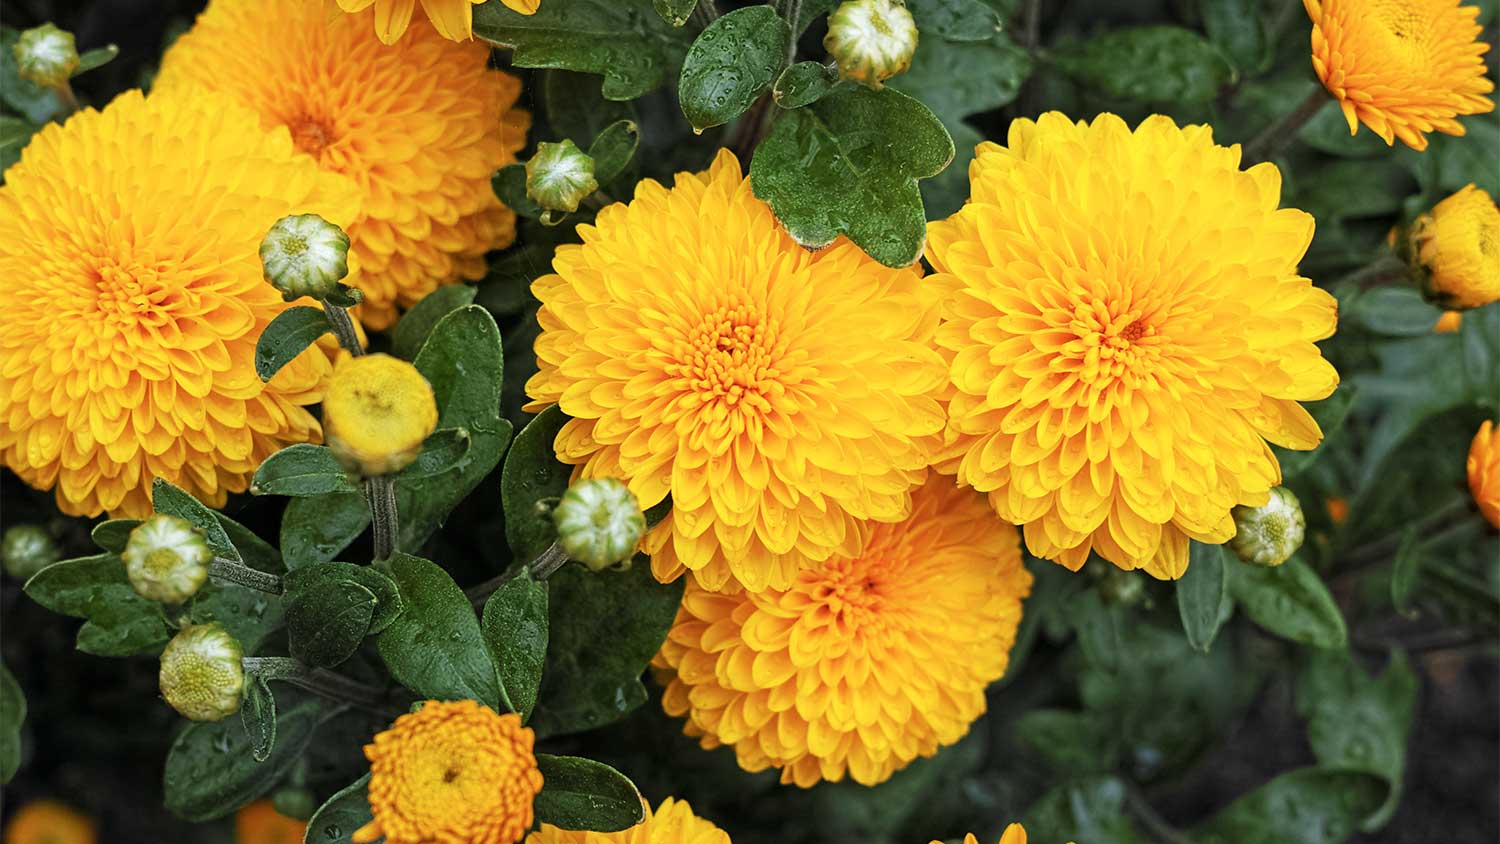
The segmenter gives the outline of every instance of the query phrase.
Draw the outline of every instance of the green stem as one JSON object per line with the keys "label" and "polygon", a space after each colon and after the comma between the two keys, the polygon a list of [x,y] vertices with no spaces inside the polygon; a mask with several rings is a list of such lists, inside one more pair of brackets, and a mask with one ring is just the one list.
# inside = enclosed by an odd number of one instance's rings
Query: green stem
{"label": "green stem", "polygon": [[69,82],[65,80],[54,89],[58,94],[64,108],[64,112],[58,117],[64,117],[73,113],[81,109],[81,106]]}
{"label": "green stem", "polygon": [[1320,83],[1299,105],[1263,131],[1244,147],[1242,165],[1246,167],[1269,160],[1279,154],[1309,120],[1327,104],[1329,95]]}
{"label": "green stem", "polygon": [[1406,282],[1411,280],[1412,274],[1411,270],[1400,258],[1390,251],[1384,251],[1381,255],[1369,264],[1342,277],[1334,283],[1334,287],[1353,285],[1361,289],[1379,287],[1395,281]]}
{"label": "green stem", "polygon": [[[534,579],[544,581],[559,569],[569,559],[558,543],[555,541],[526,566],[531,572]],[[477,606],[482,604],[501,586],[512,578],[514,574],[506,572],[464,591],[471,603]]]}
{"label": "green stem", "polygon": [[334,333],[340,344],[354,356],[359,356],[365,353],[360,343],[352,320],[346,308],[323,300],[322,304],[328,319],[333,328]]}
{"label": "green stem", "polygon": [[278,680],[290,683],[333,700],[342,701],[369,708],[382,708],[386,701],[385,691],[335,672],[307,665],[292,657],[248,657],[242,659],[242,667],[247,674],[255,674],[267,680]]}
{"label": "green stem", "polygon": [[216,556],[209,565],[209,575],[215,579],[274,595],[280,595],[284,592],[281,579],[276,575],[263,572],[246,566],[239,562]]}
{"label": "green stem", "polygon": [[372,527],[375,561],[389,560],[397,549],[399,538],[399,522],[393,476],[383,475],[365,479],[364,490],[372,518]]}
{"label": "green stem", "polygon": [[[1396,551],[1407,528],[1402,529],[1354,549],[1345,555],[1341,575],[1361,569],[1370,564],[1383,561]],[[1445,523],[1454,515],[1467,514],[1469,507],[1469,496],[1461,495],[1451,499],[1443,505],[1418,521],[1414,528],[1419,536],[1427,534]],[[1465,525],[1468,520],[1463,518],[1456,524],[1448,526],[1434,535],[1425,537],[1422,541],[1424,545],[1440,540],[1448,532]]]}

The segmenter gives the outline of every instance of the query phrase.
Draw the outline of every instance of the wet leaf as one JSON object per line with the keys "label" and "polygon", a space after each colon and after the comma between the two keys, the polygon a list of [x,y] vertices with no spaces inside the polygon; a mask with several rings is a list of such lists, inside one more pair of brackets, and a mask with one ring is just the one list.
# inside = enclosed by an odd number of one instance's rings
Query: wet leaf
{"label": "wet leaf", "polygon": [[717,19],[702,32],[686,54],[678,86],[679,98],[684,113],[696,131],[727,123],[736,118],[770,87],[782,67],[791,33],[790,27],[770,6],[756,5],[730,12]]}
{"label": "wet leaf", "polygon": [[631,781],[617,770],[602,763],[578,757],[537,754],[537,762],[545,783],[535,802],[536,819],[540,823],[550,824],[566,830],[587,830],[599,832],[613,832],[628,829],[644,820],[641,796]]}

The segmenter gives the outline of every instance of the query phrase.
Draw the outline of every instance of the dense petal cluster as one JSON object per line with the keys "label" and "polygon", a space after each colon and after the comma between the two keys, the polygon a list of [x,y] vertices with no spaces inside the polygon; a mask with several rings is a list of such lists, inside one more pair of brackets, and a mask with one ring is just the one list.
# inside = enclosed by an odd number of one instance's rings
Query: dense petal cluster
{"label": "dense petal cluster", "polygon": [[640,183],[633,202],[604,208],[594,225],[580,225],[583,245],[558,247],[552,273],[533,283],[542,331],[535,345],[540,371],[526,384],[533,411],[557,402],[571,419],[555,439],[556,454],[588,476],[624,479],[645,509],[672,495],[672,511],[643,541],[658,578],[671,579],[690,568],[707,589],[789,587],[799,571],[833,555],[856,555],[872,523],[902,520],[910,508],[910,490],[921,482],[943,423],[937,395],[943,380],[942,360],[932,348],[937,304],[915,269],[886,269],[846,240],[814,255],[796,244],[752,191],[734,155],[724,150],[706,174],[679,174],[671,190],[650,179]]}
{"label": "dense petal cluster", "polygon": [[541,824],[539,829],[528,836],[525,844],[731,844],[729,835],[709,821],[695,815],[687,802],[668,797],[653,811],[646,805],[644,821],[626,830],[615,832],[574,831],[561,829],[550,824]]}
{"label": "dense petal cluster", "polygon": [[1495,104],[1485,95],[1494,90],[1482,57],[1491,45],[1480,39],[1479,7],[1460,5],[1461,0],[1302,0],[1313,25],[1311,40],[1313,68],[1328,91],[1337,98],[1352,135],[1362,122],[1390,145],[1397,138],[1419,151],[1427,147],[1426,133],[1438,131],[1454,135],[1466,134],[1456,116],[1489,112]]}
{"label": "dense petal cluster", "polygon": [[1493,527],[1500,528],[1500,435],[1496,434],[1494,423],[1486,419],[1472,441],[1466,463],[1467,481],[1475,502],[1483,516]]}
{"label": "dense petal cluster", "polygon": [[378,734],[364,751],[371,764],[369,800],[374,820],[354,833],[351,839],[358,844],[382,841],[386,844],[513,844],[521,839],[533,823],[533,804],[544,783],[534,755],[534,733],[513,713],[501,715],[471,700],[451,702],[428,701],[418,711],[398,717],[390,729]]}
{"label": "dense petal cluster", "polygon": [[[372,8],[376,35],[384,44],[395,44],[409,27],[418,3],[437,32],[450,41],[466,41],[472,39],[472,6],[481,4],[485,0],[329,0],[330,5],[336,2],[336,8],[348,12],[358,12]],[[534,14],[539,7],[541,0],[499,0],[505,6],[522,14]]]}
{"label": "dense petal cluster", "polygon": [[1409,229],[1410,242],[1403,246],[1421,273],[1423,290],[1429,300],[1445,308],[1470,309],[1500,300],[1500,207],[1487,192],[1471,184],[1436,204],[1430,212],[1419,216]]}
{"label": "dense petal cluster", "polygon": [[1322,439],[1320,429],[1298,402],[1327,397],[1339,379],[1314,343],[1335,331],[1336,301],[1295,270],[1313,235],[1313,218],[1299,210],[1279,209],[1280,175],[1274,164],[1239,171],[1239,149],[1214,145],[1208,126],[1177,127],[1168,117],[1150,117],[1134,131],[1113,114],[1080,124],[1053,113],[1011,124],[1007,147],[982,143],[970,171],[972,200],[950,219],[929,225],[929,258],[940,272],[928,280],[948,290],[937,341],[951,359],[952,392],[942,468],[985,493],[1000,516],[1023,526],[1030,551],[1077,571],[1092,551],[1125,569],[1143,567],[1157,578],[1179,577],[1187,564],[1188,538],[1218,545],[1234,535],[1233,506],[1264,504],[1281,471],[1265,440],[1287,448],[1311,449]]}
{"label": "dense petal cluster", "polygon": [[667,687],[662,703],[668,714],[688,716],[685,733],[700,737],[705,748],[732,744],[742,768],[752,771],[778,766],[782,781],[804,787],[849,776],[866,786],[882,782],[903,766],[958,740],[985,709],[984,688],[1004,674],[1032,576],[1022,566],[1017,530],[993,517],[981,496],[956,486],[950,478],[934,475],[914,494],[912,514],[902,523],[875,525],[859,555],[833,558],[799,574],[789,588],[731,594],[709,592],[690,580],[672,628],[653,664]]}
{"label": "dense petal cluster", "polygon": [[228,492],[244,490],[260,461],[287,443],[319,439],[321,427],[302,406],[317,403],[330,360],[324,350],[309,350],[263,385],[252,364],[257,340],[270,321],[288,306],[263,279],[256,249],[267,229],[285,213],[307,211],[346,224],[358,208],[357,188],[345,177],[320,171],[296,150],[286,129],[264,131],[252,113],[220,97],[147,98],[130,91],[101,112],[86,110],[35,135],[0,187],[0,271],[8,294],[0,315],[0,454],[5,465],[37,488],[54,488],[63,513],[141,516],[149,512],[152,479],[165,478],[213,506],[222,506]]}
{"label": "dense petal cluster", "polygon": [[395,321],[399,308],[414,304],[439,285],[483,277],[485,253],[513,242],[515,217],[495,196],[489,180],[493,171],[514,161],[530,123],[529,114],[514,107],[521,89],[518,79],[487,67],[489,49],[481,43],[452,44],[421,20],[388,47],[370,33],[374,10],[328,19],[319,3],[302,0],[215,0],[166,54],[155,90],[171,93],[194,87],[220,91],[253,108],[265,126],[286,126],[299,148],[313,157],[324,170],[352,177],[363,191],[360,214],[353,222],[339,221],[352,241],[351,254],[361,271],[347,282],[361,289],[367,300],[355,311],[369,328],[382,329]]}

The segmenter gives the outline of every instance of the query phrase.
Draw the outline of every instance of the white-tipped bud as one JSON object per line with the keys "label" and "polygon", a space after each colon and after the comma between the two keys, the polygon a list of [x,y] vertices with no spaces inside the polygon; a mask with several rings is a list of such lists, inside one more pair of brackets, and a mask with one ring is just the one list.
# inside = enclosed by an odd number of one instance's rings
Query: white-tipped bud
{"label": "white-tipped bud", "polygon": [[58,88],[66,84],[81,63],[73,34],[48,23],[22,32],[13,47],[13,53],[17,66],[18,75],[23,79],[45,88]]}
{"label": "white-tipped bud", "polygon": [[553,212],[575,212],[582,201],[599,189],[595,176],[595,161],[570,139],[555,143],[539,142],[535,155],[525,164],[527,196],[545,210]]}
{"label": "white-tipped bud", "polygon": [[185,626],[168,644],[161,655],[159,679],[161,693],[168,703],[183,716],[196,721],[218,721],[239,711],[245,686],[241,644],[218,623]]}
{"label": "white-tipped bud", "polygon": [[917,47],[918,33],[913,16],[901,0],[849,0],[840,5],[828,18],[828,32],[824,40],[824,46],[837,63],[841,78],[856,81],[875,89],[881,88],[883,81],[907,70]]}
{"label": "white-tipped bud", "polygon": [[1302,545],[1305,535],[1305,519],[1298,498],[1284,487],[1277,487],[1270,490],[1268,503],[1259,507],[1236,506],[1232,512],[1237,531],[1228,544],[1232,551],[1243,561],[1269,567],[1279,566],[1291,557]]}
{"label": "white-tipped bud", "polygon": [[623,482],[612,478],[580,480],[570,486],[552,513],[559,537],[559,543],[570,559],[576,560],[597,571],[630,559],[646,530],[645,519],[636,497]]}
{"label": "white-tipped bud", "polygon": [[0,555],[5,571],[17,579],[26,580],[44,568],[60,559],[61,551],[53,538],[43,527],[33,524],[18,524],[7,529],[0,543]]}
{"label": "white-tipped bud", "polygon": [[145,599],[170,604],[180,603],[195,595],[207,579],[213,553],[202,533],[184,519],[166,514],[155,514],[132,530],[121,556],[124,561],[127,577],[135,591]]}
{"label": "white-tipped bud", "polygon": [[338,291],[340,281],[349,274],[347,253],[351,242],[343,229],[315,214],[282,216],[271,228],[261,242],[259,253],[262,261],[264,277],[290,302],[304,296],[320,299],[327,299]]}

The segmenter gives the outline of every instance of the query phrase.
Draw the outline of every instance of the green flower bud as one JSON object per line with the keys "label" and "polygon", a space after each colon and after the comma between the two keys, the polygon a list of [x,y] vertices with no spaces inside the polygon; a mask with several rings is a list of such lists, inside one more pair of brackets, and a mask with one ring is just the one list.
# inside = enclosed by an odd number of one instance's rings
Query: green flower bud
{"label": "green flower bud", "polygon": [[218,623],[186,626],[168,643],[161,656],[159,677],[160,691],[168,703],[183,716],[196,721],[218,721],[239,711],[245,686],[241,644]]}
{"label": "green flower bud", "polygon": [[1259,507],[1236,506],[1231,512],[1238,531],[1228,544],[1237,556],[1245,562],[1272,567],[1281,565],[1301,547],[1305,534],[1305,520],[1298,498],[1284,487],[1277,487],[1270,490],[1268,503]]}
{"label": "green flower bud", "polygon": [[824,46],[837,63],[841,78],[855,81],[878,90],[884,80],[908,70],[918,42],[918,33],[913,16],[901,0],[846,0],[828,17],[828,32],[824,40]]}
{"label": "green flower bud", "polygon": [[1133,606],[1139,604],[1145,596],[1145,588],[1142,574],[1130,571],[1126,571],[1111,565],[1100,580],[1098,588],[1100,596],[1107,604],[1123,606]]}
{"label": "green flower bud", "polygon": [[49,23],[23,31],[12,48],[19,77],[44,88],[58,88],[67,83],[80,64],[80,59],[73,34]]}
{"label": "green flower bud", "polygon": [[635,496],[622,481],[611,478],[581,480],[571,485],[553,511],[553,518],[558,532],[560,545],[569,558],[583,563],[593,570],[601,570],[631,558],[646,528],[644,516]]}
{"label": "green flower bud", "polygon": [[163,603],[181,603],[194,595],[206,581],[213,554],[204,536],[186,520],[166,514],[157,514],[144,521],[131,532],[121,557],[124,561],[127,577],[135,591],[146,599]]}
{"label": "green flower bud", "polygon": [[284,300],[289,302],[305,296],[321,300],[337,293],[340,281],[349,274],[347,256],[350,243],[348,236],[340,227],[315,214],[282,216],[271,228],[261,243],[259,250],[265,278],[282,293]]}
{"label": "green flower bud", "polygon": [[571,139],[555,143],[539,142],[535,155],[525,164],[527,196],[547,211],[575,212],[580,202],[598,190],[599,186],[595,178],[595,162],[591,157],[577,147]]}
{"label": "green flower bud", "polygon": [[0,555],[5,571],[17,579],[26,580],[47,566],[59,560],[61,556],[60,549],[50,534],[41,526],[30,524],[19,524],[6,530],[0,544]]}

